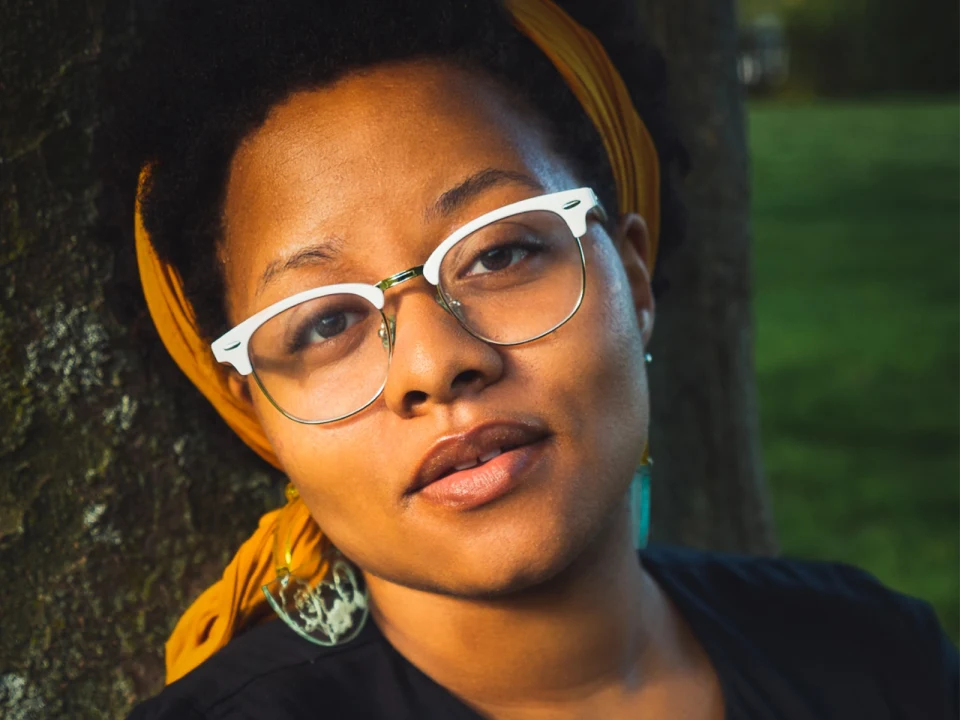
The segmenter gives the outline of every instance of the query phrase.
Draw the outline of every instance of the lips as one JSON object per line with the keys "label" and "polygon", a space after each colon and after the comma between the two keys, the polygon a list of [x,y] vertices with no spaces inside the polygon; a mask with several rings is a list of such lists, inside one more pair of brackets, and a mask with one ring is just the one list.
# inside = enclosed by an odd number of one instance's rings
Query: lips
{"label": "lips", "polygon": [[451,474],[482,466],[503,454],[539,442],[548,436],[548,431],[538,424],[518,422],[495,422],[478,426],[465,433],[448,436],[435,443],[422,460],[405,494],[410,495]]}

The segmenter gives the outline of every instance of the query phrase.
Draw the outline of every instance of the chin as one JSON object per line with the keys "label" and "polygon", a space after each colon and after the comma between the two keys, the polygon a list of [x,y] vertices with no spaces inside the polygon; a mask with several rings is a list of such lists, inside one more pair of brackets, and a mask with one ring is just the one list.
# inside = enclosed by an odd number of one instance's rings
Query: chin
{"label": "chin", "polygon": [[551,523],[542,512],[538,514],[526,513],[526,520],[535,519],[535,523],[514,524],[510,527],[492,527],[486,537],[476,538],[467,545],[456,550],[457,559],[449,564],[449,571],[437,575],[426,581],[420,589],[450,596],[480,600],[492,600],[526,592],[538,587],[548,585],[570,568],[597,533],[597,528],[591,528],[583,516],[570,523],[556,514]]}
{"label": "chin", "polygon": [[573,568],[582,555],[605,535],[605,530],[614,525],[623,508],[627,484],[594,478],[588,480],[571,479],[551,487],[531,486],[529,491],[505,497],[483,509],[461,516],[457,522],[444,522],[433,525],[427,532],[411,534],[401,550],[388,556],[354,556],[365,571],[393,584],[433,594],[483,601],[530,593],[539,587],[546,590]]}

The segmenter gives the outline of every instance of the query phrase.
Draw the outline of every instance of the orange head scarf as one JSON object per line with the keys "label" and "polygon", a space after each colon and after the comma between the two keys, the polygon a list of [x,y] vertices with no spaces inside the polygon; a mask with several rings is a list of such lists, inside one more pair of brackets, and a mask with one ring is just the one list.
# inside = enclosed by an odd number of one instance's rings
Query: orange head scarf
{"label": "orange head scarf", "polygon": [[[505,0],[516,26],[548,56],[578,99],[599,132],[608,154],[617,189],[620,212],[637,212],[646,219],[651,243],[651,272],[659,237],[659,165],[653,141],[633,106],[624,83],[597,38],[549,0]],[[324,563],[317,560],[327,541],[291,485],[286,506],[263,516],[255,533],[243,544],[218,581],[208,589],[184,612],[166,645],[166,681],[171,684],[216,652],[244,627],[266,615],[268,607],[260,588],[274,579],[278,568],[296,569],[299,575],[316,576],[325,571]],[[143,225],[138,204],[135,222],[136,245],[140,277],[150,313],[164,344],[178,365],[238,435],[266,461],[282,469],[255,416],[228,389],[226,368],[216,362],[208,345],[203,339],[176,270],[158,258]]]}

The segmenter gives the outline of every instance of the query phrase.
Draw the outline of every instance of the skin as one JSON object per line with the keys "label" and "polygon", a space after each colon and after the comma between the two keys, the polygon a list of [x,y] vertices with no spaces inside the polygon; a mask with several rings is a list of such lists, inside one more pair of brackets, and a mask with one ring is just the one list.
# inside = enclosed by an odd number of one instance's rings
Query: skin
{"label": "skin", "polygon": [[[640,711],[668,717],[722,717],[716,673],[680,616],[637,561],[631,543],[626,491],[648,432],[647,380],[641,358],[653,326],[646,227],[638,215],[625,215],[607,229],[594,218],[583,241],[588,273],[584,303],[570,322],[546,338],[517,347],[495,347],[474,338],[433,300],[433,288],[420,278],[387,291],[387,312],[397,318],[397,340],[386,388],[373,406],[348,419],[321,427],[295,423],[277,412],[250,378],[232,377],[233,393],[251,404],[289,477],[321,528],[367,578],[375,620],[394,646],[435,680],[490,717],[614,717]],[[423,262],[438,243],[467,221],[516,200],[585,185],[547,141],[537,123],[492,82],[443,65],[423,62],[380,67],[286,99],[238,149],[231,166],[224,209],[223,263],[230,320],[235,323],[298,291],[338,282],[373,282]],[[534,422],[550,432],[542,458],[517,489],[492,503],[463,513],[404,495],[422,457],[438,439],[501,418]],[[481,191],[448,215],[429,211],[440,196],[466,179],[488,168],[521,173],[531,182],[507,181]],[[264,270],[310,244],[337,237],[338,256],[284,271],[260,288]]]}

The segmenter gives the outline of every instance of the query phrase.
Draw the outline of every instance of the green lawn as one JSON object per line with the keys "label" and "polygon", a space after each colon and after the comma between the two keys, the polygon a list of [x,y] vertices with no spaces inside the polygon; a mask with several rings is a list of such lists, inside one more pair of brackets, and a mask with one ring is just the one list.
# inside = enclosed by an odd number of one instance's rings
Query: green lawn
{"label": "green lawn", "polygon": [[933,602],[950,636],[960,638],[960,284],[960,115],[956,103],[752,105],[749,130],[753,169],[757,352],[765,465],[772,491],[782,546],[787,554],[851,562],[870,571],[892,587]]}

